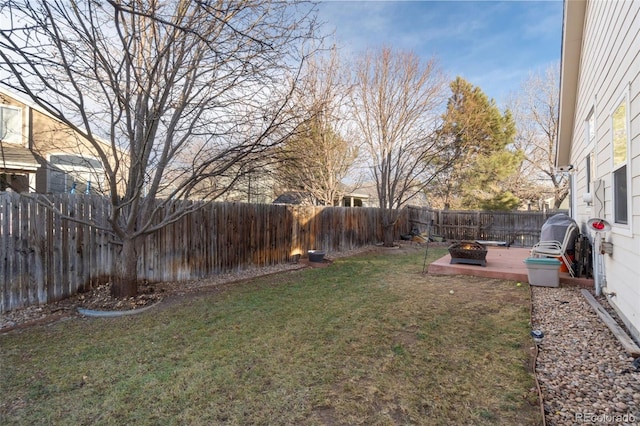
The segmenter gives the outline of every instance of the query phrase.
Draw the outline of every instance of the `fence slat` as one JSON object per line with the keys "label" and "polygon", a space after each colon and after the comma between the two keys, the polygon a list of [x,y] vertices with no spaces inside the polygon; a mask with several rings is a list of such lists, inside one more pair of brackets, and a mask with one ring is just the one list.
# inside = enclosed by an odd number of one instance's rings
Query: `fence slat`
{"label": "fence slat", "polygon": [[[309,249],[321,249],[329,252],[347,250],[380,242],[383,236],[382,210],[373,208],[323,207],[233,203],[209,203],[185,216],[180,220],[146,237],[140,244],[138,270],[140,278],[148,281],[193,279],[254,266],[271,265],[288,261],[297,253],[305,258]],[[93,195],[73,194],[21,196],[15,193],[0,193],[0,312],[34,304],[52,302],[73,294],[83,287],[90,288],[107,281],[111,273],[114,250],[110,234],[90,224],[105,226],[110,213],[109,200]],[[449,240],[464,239],[504,240],[521,245],[533,245],[539,237],[539,230],[549,214],[537,212],[481,212],[437,211],[421,208],[408,208],[400,210],[394,233],[398,236],[415,228],[442,236]],[[48,200],[68,218],[62,218],[38,202],[39,196],[41,201]],[[200,201],[185,201],[166,208],[192,207]]]}
{"label": "fence slat", "polygon": [[433,221],[433,226],[430,231],[432,235],[438,235],[449,241],[476,239],[505,241],[514,246],[530,247],[539,241],[540,230],[545,221],[554,214],[567,212],[561,210],[552,212],[526,211],[497,212],[487,211],[435,211],[427,209],[409,208],[410,220],[422,231],[426,231],[429,224]]}
{"label": "fence slat", "polygon": [[1,294],[0,295],[0,311],[5,312],[3,311],[11,309],[9,298],[11,293],[10,292],[11,277],[7,270],[7,266],[9,257],[8,251],[8,239],[10,235],[10,229],[11,223],[8,219],[8,211],[10,203],[10,193],[0,193],[0,247],[2,248],[2,252],[0,256],[0,280],[2,280],[0,287]]}

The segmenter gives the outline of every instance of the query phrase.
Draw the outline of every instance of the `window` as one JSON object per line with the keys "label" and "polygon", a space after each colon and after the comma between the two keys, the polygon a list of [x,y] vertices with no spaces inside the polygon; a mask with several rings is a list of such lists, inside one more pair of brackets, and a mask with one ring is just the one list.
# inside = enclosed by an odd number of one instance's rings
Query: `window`
{"label": "window", "polygon": [[17,143],[22,143],[22,112],[20,108],[3,105],[4,106],[0,106],[0,140],[4,142]]}
{"label": "window", "polygon": [[628,210],[627,201],[627,168],[626,165],[614,171],[613,181],[614,187],[613,193],[614,199],[614,219],[615,223],[626,224],[628,223],[627,210]]}
{"label": "window", "polygon": [[593,108],[592,108],[590,112],[586,121],[586,139],[587,145],[588,147],[592,147],[594,143],[595,139],[595,116]]}
{"label": "window", "polygon": [[11,190],[17,192],[29,192],[29,178],[28,174],[0,173],[0,191],[4,191]]}
{"label": "window", "polygon": [[625,96],[612,113],[612,135],[613,187],[612,196],[613,194],[614,223],[628,225],[628,193],[627,188],[628,174],[627,170],[628,154],[628,143],[629,139],[628,128],[627,97]]}
{"label": "window", "polygon": [[586,192],[590,194],[590,190],[591,176],[592,175],[591,168],[591,155],[587,154],[585,161],[585,165],[586,185]]}
{"label": "window", "polygon": [[595,118],[594,109],[592,108],[589,114],[585,123],[586,146],[591,152],[587,154],[585,159],[586,183],[586,192],[589,194],[593,171],[592,163],[593,163],[595,159]]}
{"label": "window", "polygon": [[77,193],[94,192],[101,187],[104,179],[104,169],[101,162],[94,158],[68,154],[58,154],[56,155],[51,155],[49,161],[50,162],[48,191],[52,193],[77,192]]}

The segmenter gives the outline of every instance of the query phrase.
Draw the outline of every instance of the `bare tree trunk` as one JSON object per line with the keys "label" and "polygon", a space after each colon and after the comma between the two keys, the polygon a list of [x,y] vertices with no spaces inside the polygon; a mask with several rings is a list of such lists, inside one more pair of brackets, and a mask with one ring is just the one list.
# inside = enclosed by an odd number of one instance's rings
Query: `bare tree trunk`
{"label": "bare tree trunk", "polygon": [[383,234],[384,238],[383,245],[385,247],[393,247],[395,238],[394,237],[394,226],[395,225],[392,224],[388,225],[383,225]]}
{"label": "bare tree trunk", "polygon": [[[165,1],[99,2],[52,2],[44,0],[19,0],[0,3],[3,17],[0,21],[0,69],[3,85],[25,95],[47,114],[58,121],[74,145],[61,138],[59,147],[47,145],[46,151],[83,158],[68,175],[81,178],[110,199],[110,221],[90,224],[118,238],[121,243],[113,260],[113,296],[124,297],[136,295],[137,243],[218,197],[240,189],[239,182],[272,162],[276,150],[295,133],[308,116],[293,97],[302,77],[301,68],[316,50],[314,5],[284,0],[269,0],[242,2]],[[83,177],[87,167],[94,168],[91,181]]]}
{"label": "bare tree trunk", "polygon": [[114,298],[121,298],[135,297],[138,291],[137,268],[137,251],[136,240],[126,238],[113,258],[113,268],[111,294]]}
{"label": "bare tree trunk", "polygon": [[377,193],[380,208],[385,209],[385,245],[393,245],[393,230],[397,218],[391,208],[401,208],[423,191],[438,175],[443,168],[441,161],[443,150],[447,148],[437,136],[441,108],[444,101],[446,79],[434,59],[425,63],[413,52],[395,52],[389,48],[383,48],[377,53],[368,52],[356,65],[354,85],[352,96],[354,120],[361,143],[366,148]]}
{"label": "bare tree trunk", "polygon": [[564,197],[561,199],[555,198],[554,201],[554,209],[560,209],[563,201],[564,201]]}
{"label": "bare tree trunk", "polygon": [[398,217],[398,212],[393,209],[383,209],[383,216],[382,220],[383,232],[383,247],[393,247],[395,239],[395,232],[394,232]]}

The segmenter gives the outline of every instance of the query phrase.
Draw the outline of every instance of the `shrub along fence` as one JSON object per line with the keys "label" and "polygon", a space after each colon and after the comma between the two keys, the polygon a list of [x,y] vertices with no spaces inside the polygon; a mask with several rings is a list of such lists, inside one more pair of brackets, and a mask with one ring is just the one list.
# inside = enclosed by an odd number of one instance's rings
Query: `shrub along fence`
{"label": "shrub along fence", "polygon": [[[189,280],[246,268],[289,262],[298,254],[305,258],[307,250],[343,251],[382,242],[382,211],[374,208],[322,207],[235,203],[208,203],[180,220],[145,238],[139,251],[138,272],[140,278],[151,281]],[[110,277],[114,247],[109,234],[88,223],[105,224],[110,210],[109,201],[99,196],[75,194],[21,196],[15,193],[3,192],[0,197],[0,312],[31,305],[47,303],[65,298],[79,291],[107,281]],[[396,228],[396,235],[410,231],[407,209],[401,211]],[[38,197],[47,197],[64,215],[77,220],[63,219],[36,201]]]}

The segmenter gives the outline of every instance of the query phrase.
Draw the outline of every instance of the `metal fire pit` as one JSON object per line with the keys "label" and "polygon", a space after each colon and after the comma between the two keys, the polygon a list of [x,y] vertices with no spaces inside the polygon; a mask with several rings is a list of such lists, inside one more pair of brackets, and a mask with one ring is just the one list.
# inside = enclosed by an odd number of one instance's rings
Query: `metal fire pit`
{"label": "metal fire pit", "polygon": [[474,241],[460,241],[462,242],[455,243],[448,247],[448,250],[451,256],[450,264],[456,264],[460,263],[486,266],[486,259],[487,249],[482,245]]}

